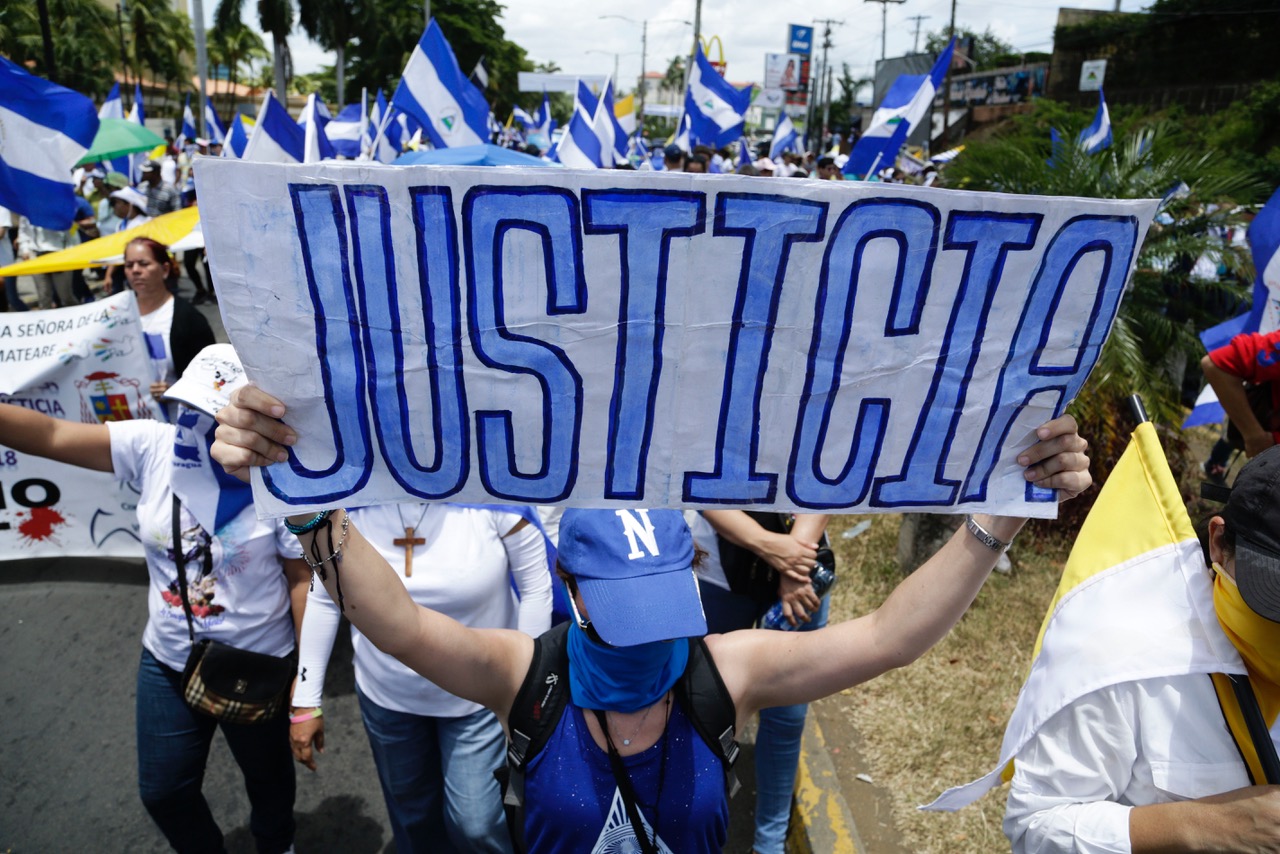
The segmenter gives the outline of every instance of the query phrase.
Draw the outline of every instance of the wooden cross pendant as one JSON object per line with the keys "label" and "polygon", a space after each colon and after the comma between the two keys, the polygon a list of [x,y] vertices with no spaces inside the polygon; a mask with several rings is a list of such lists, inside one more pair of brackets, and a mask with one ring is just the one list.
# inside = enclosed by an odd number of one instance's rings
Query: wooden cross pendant
{"label": "wooden cross pendant", "polygon": [[405,528],[405,537],[393,539],[393,545],[405,547],[405,577],[411,577],[412,573],[412,566],[414,550],[414,545],[424,545],[426,540],[420,537],[415,538],[416,529],[411,526]]}

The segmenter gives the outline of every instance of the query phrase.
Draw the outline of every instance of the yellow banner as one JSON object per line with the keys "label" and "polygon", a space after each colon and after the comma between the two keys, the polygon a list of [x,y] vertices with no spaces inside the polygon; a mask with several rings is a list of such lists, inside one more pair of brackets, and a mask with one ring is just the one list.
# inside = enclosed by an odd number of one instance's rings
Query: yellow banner
{"label": "yellow banner", "polygon": [[194,206],[163,215],[132,229],[92,240],[62,251],[47,254],[0,268],[0,277],[18,276],[67,271],[96,266],[105,266],[99,261],[121,255],[129,241],[137,237],[146,236],[168,245],[189,234],[199,223],[198,207]]}

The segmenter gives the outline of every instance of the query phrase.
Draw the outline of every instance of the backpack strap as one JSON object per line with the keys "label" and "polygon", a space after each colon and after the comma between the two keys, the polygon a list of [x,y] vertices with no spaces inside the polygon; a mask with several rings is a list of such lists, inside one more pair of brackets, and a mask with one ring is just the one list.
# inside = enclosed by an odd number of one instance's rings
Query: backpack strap
{"label": "backpack strap", "polygon": [[525,773],[529,761],[542,750],[559,721],[569,696],[569,665],[567,647],[568,622],[555,626],[536,639],[532,661],[514,701],[508,719],[507,763],[503,770],[506,774],[503,802],[514,849],[521,852],[528,850],[524,839]]}
{"label": "backpack strap", "polygon": [[675,685],[676,697],[684,706],[697,733],[716,754],[724,768],[726,792],[730,798],[742,787],[733,767],[739,756],[740,748],[736,738],[736,707],[702,638],[690,638],[689,643],[689,661],[684,673]]}

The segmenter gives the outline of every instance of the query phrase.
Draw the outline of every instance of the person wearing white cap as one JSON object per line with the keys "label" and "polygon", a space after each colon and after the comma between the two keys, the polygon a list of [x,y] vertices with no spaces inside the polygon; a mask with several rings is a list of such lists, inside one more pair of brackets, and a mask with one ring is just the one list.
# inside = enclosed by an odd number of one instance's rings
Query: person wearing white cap
{"label": "person wearing white cap", "polygon": [[[146,213],[146,197],[136,189],[126,185],[112,192],[108,197],[112,214],[115,219],[115,228],[113,233],[120,233],[147,223],[151,218]],[[107,295],[119,292],[124,288],[126,281],[123,265],[111,265],[107,268],[104,280],[104,290]]]}
{"label": "person wearing white cap", "polygon": [[[977,515],[869,615],[814,631],[794,634],[782,645],[775,634],[747,630],[708,636],[693,568],[695,552],[689,528],[679,510],[568,509],[560,520],[558,565],[576,616],[567,628],[569,700],[544,745],[523,767],[523,819],[513,828],[534,852],[631,851],[692,853],[722,851],[727,831],[727,783],[719,752],[699,733],[689,709],[671,699],[692,661],[712,669],[722,692],[730,696],[737,727],[715,738],[721,747],[758,709],[815,700],[910,663],[947,633],[971,603],[1024,519]],[[450,692],[490,707],[506,725],[526,679],[534,673],[535,641],[520,632],[471,629],[413,602],[389,565],[341,509],[288,518],[313,570],[360,631],[374,644]],[[231,473],[246,479],[250,467],[285,461],[298,434],[283,422],[285,406],[259,388],[243,387],[220,413],[213,455]],[[1072,418],[1066,416],[1037,428],[1038,442],[1019,455],[1027,479],[1071,497],[1089,487],[1088,458]]]}
{"label": "person wearing white cap", "polygon": [[[200,789],[214,733],[220,728],[243,775],[251,810],[248,826],[260,853],[275,854],[292,850],[295,773],[288,741],[288,719],[283,714],[261,723],[229,723],[197,712],[184,701],[183,671],[195,642],[207,640],[274,657],[290,656],[294,648],[310,574],[282,523],[257,520],[249,488],[227,474],[208,457],[215,424],[211,416],[183,403],[176,426],[144,418],[88,424],[53,418],[19,406],[0,404],[0,432],[8,448],[83,468],[112,473],[138,491],[136,521],[150,580],[148,599],[149,618],[143,633],[136,696],[139,791],[145,808],[176,851],[222,851],[224,838]],[[212,400],[215,407],[243,377],[217,346],[202,351],[182,381],[171,388],[179,400]],[[185,583],[178,582],[178,552],[183,555]],[[174,544],[176,506],[181,542]],[[183,598],[192,605],[189,623]]]}

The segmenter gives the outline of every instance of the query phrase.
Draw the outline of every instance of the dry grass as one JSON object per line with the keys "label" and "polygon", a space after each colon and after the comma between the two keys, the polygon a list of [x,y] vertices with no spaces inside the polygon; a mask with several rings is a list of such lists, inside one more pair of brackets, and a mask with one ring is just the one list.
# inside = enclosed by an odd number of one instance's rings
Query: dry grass
{"label": "dry grass", "polygon": [[[1066,556],[1069,545],[1024,532],[1010,554],[1015,565],[1011,575],[994,575],[956,629],[917,663],[858,687],[838,699],[860,735],[872,778],[892,795],[894,824],[903,832],[903,848],[924,854],[974,854],[1009,849],[1000,827],[1005,803],[1001,789],[959,813],[921,813],[915,806],[929,801],[946,788],[984,775],[996,761],[1004,728],[1030,662],[1031,649]],[[860,520],[851,516],[832,521],[831,538],[840,560],[840,581],[832,593],[832,623],[872,610],[900,580],[895,554],[900,516],[873,516],[871,529],[853,540],[841,538],[841,532]]]}

